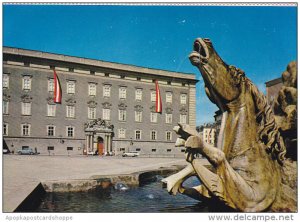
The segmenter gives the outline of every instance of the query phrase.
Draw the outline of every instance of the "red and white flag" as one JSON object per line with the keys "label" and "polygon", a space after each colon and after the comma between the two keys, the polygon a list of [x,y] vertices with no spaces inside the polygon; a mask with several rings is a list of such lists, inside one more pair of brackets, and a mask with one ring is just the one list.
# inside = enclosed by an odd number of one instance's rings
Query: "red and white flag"
{"label": "red and white flag", "polygon": [[62,95],[62,93],[60,92],[62,92],[59,80],[55,70],[54,68],[54,103],[61,103]]}
{"label": "red and white flag", "polygon": [[161,96],[159,88],[158,82],[156,79],[155,83],[156,87],[156,112],[158,113],[162,113],[162,103]]}

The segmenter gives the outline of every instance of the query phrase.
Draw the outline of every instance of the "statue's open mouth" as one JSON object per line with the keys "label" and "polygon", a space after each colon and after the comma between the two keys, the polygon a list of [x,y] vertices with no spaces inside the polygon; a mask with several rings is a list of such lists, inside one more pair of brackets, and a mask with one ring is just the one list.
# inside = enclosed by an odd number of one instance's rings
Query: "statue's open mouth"
{"label": "statue's open mouth", "polygon": [[191,53],[189,57],[192,64],[195,65],[199,65],[202,61],[202,63],[206,63],[208,59],[209,55],[208,49],[206,44],[204,40],[200,38],[199,38],[195,40],[193,48],[193,52]]}

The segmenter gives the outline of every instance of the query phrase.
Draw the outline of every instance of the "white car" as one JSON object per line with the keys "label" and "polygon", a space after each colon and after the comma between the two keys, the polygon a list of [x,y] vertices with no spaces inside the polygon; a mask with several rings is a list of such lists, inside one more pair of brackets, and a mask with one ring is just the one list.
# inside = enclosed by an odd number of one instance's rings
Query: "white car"
{"label": "white car", "polygon": [[135,151],[128,151],[130,152],[126,152],[122,154],[122,157],[138,157],[140,155],[139,152]]}

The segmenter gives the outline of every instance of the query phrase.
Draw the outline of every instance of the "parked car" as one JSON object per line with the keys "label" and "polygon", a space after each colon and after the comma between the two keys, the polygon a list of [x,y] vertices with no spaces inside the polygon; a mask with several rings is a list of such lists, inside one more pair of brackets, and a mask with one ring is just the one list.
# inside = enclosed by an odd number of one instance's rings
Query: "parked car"
{"label": "parked car", "polygon": [[124,152],[122,155],[122,157],[138,157],[140,155],[138,151],[130,151],[128,152]]}
{"label": "parked car", "polygon": [[5,148],[3,148],[3,154],[9,154],[10,153],[9,149]]}
{"label": "parked car", "polygon": [[87,154],[90,155],[94,155],[92,156],[97,155],[98,155],[98,150],[94,150],[96,151],[88,151]]}
{"label": "parked car", "polygon": [[33,149],[29,147],[22,147],[21,149],[17,150],[17,153],[20,155],[32,155],[36,154],[34,150],[35,149]]}

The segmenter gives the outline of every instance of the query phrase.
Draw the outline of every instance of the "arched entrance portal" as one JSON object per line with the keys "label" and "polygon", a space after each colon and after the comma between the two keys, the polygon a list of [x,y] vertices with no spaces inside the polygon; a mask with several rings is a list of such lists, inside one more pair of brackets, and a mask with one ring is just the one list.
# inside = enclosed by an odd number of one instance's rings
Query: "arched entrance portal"
{"label": "arched entrance portal", "polygon": [[113,133],[114,126],[112,125],[107,121],[103,120],[99,117],[98,119],[87,122],[84,127],[85,129],[86,142],[85,145],[86,154],[93,154],[98,153],[98,155],[108,154],[112,153],[112,138],[114,134]]}
{"label": "arched entrance portal", "polygon": [[98,137],[97,140],[97,145],[98,155],[103,155],[104,153],[104,141],[102,137]]}

